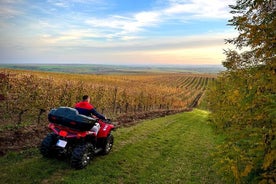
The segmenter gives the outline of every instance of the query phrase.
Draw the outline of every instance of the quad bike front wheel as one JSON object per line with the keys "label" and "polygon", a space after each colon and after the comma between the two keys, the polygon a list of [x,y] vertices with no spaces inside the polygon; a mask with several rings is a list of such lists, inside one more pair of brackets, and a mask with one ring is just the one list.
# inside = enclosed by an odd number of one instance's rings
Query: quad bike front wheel
{"label": "quad bike front wheel", "polygon": [[81,169],[87,166],[89,163],[94,157],[94,148],[92,144],[88,143],[84,144],[81,144],[76,146],[73,150],[71,158],[71,167],[75,168],[76,169]]}
{"label": "quad bike front wheel", "polygon": [[113,146],[114,140],[114,136],[111,134],[109,134],[105,141],[104,141],[102,154],[105,155],[109,154],[109,153],[111,150]]}
{"label": "quad bike front wheel", "polygon": [[53,133],[51,133],[47,135],[42,142],[40,148],[40,153],[45,157],[50,158],[54,156],[54,147],[57,140],[57,135]]}

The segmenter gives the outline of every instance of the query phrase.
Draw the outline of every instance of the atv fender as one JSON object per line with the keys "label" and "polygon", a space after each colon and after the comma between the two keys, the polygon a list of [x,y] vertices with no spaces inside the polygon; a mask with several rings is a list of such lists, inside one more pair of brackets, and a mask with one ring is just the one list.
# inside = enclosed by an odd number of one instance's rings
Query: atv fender
{"label": "atv fender", "polygon": [[102,124],[97,136],[99,138],[105,138],[109,135],[111,131],[115,129],[115,126],[112,124]]}

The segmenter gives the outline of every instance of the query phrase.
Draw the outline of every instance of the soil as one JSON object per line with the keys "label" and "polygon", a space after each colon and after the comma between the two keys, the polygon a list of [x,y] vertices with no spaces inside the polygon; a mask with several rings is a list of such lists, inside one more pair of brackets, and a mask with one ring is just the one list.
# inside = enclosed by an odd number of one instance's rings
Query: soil
{"label": "soil", "polygon": [[[27,149],[34,147],[38,147],[44,138],[50,131],[47,127],[47,122],[42,122],[37,125],[32,125],[25,127],[20,127],[16,129],[10,130],[0,131],[0,156],[4,155],[11,151],[19,151]],[[143,120],[149,119],[153,119],[159,117],[163,117],[169,115],[178,113],[186,111],[190,111],[193,109],[187,109],[183,110],[177,110],[155,111],[143,112],[132,114],[123,114],[117,117],[114,121],[117,128],[124,127],[132,126],[138,123]]]}

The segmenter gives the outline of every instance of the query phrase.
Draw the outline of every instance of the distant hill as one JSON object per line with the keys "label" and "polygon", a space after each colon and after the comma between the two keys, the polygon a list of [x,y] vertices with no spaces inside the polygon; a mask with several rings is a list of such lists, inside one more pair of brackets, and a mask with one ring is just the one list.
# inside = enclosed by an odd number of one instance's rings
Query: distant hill
{"label": "distant hill", "polygon": [[89,64],[0,64],[0,68],[18,69],[27,70],[32,70],[52,72],[70,73],[91,74],[118,74],[125,73],[123,74],[132,73],[140,73],[161,72],[165,72],[188,73],[218,73],[224,70],[226,70],[220,65],[164,65],[111,65]]}

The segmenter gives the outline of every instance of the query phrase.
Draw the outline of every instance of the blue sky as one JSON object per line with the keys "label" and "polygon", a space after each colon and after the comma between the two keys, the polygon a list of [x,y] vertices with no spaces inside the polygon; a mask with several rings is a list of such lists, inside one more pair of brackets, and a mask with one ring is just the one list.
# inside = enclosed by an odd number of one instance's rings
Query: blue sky
{"label": "blue sky", "polygon": [[144,64],[148,65],[157,64],[178,64],[185,65],[220,64],[224,58],[223,49],[230,47],[224,44],[224,39],[235,37],[236,33],[233,28],[227,25],[228,21],[232,16],[229,12],[228,4],[234,4],[235,0],[139,0],[135,1],[126,0],[11,0],[0,0],[0,63],[76,63],[111,64]]}

